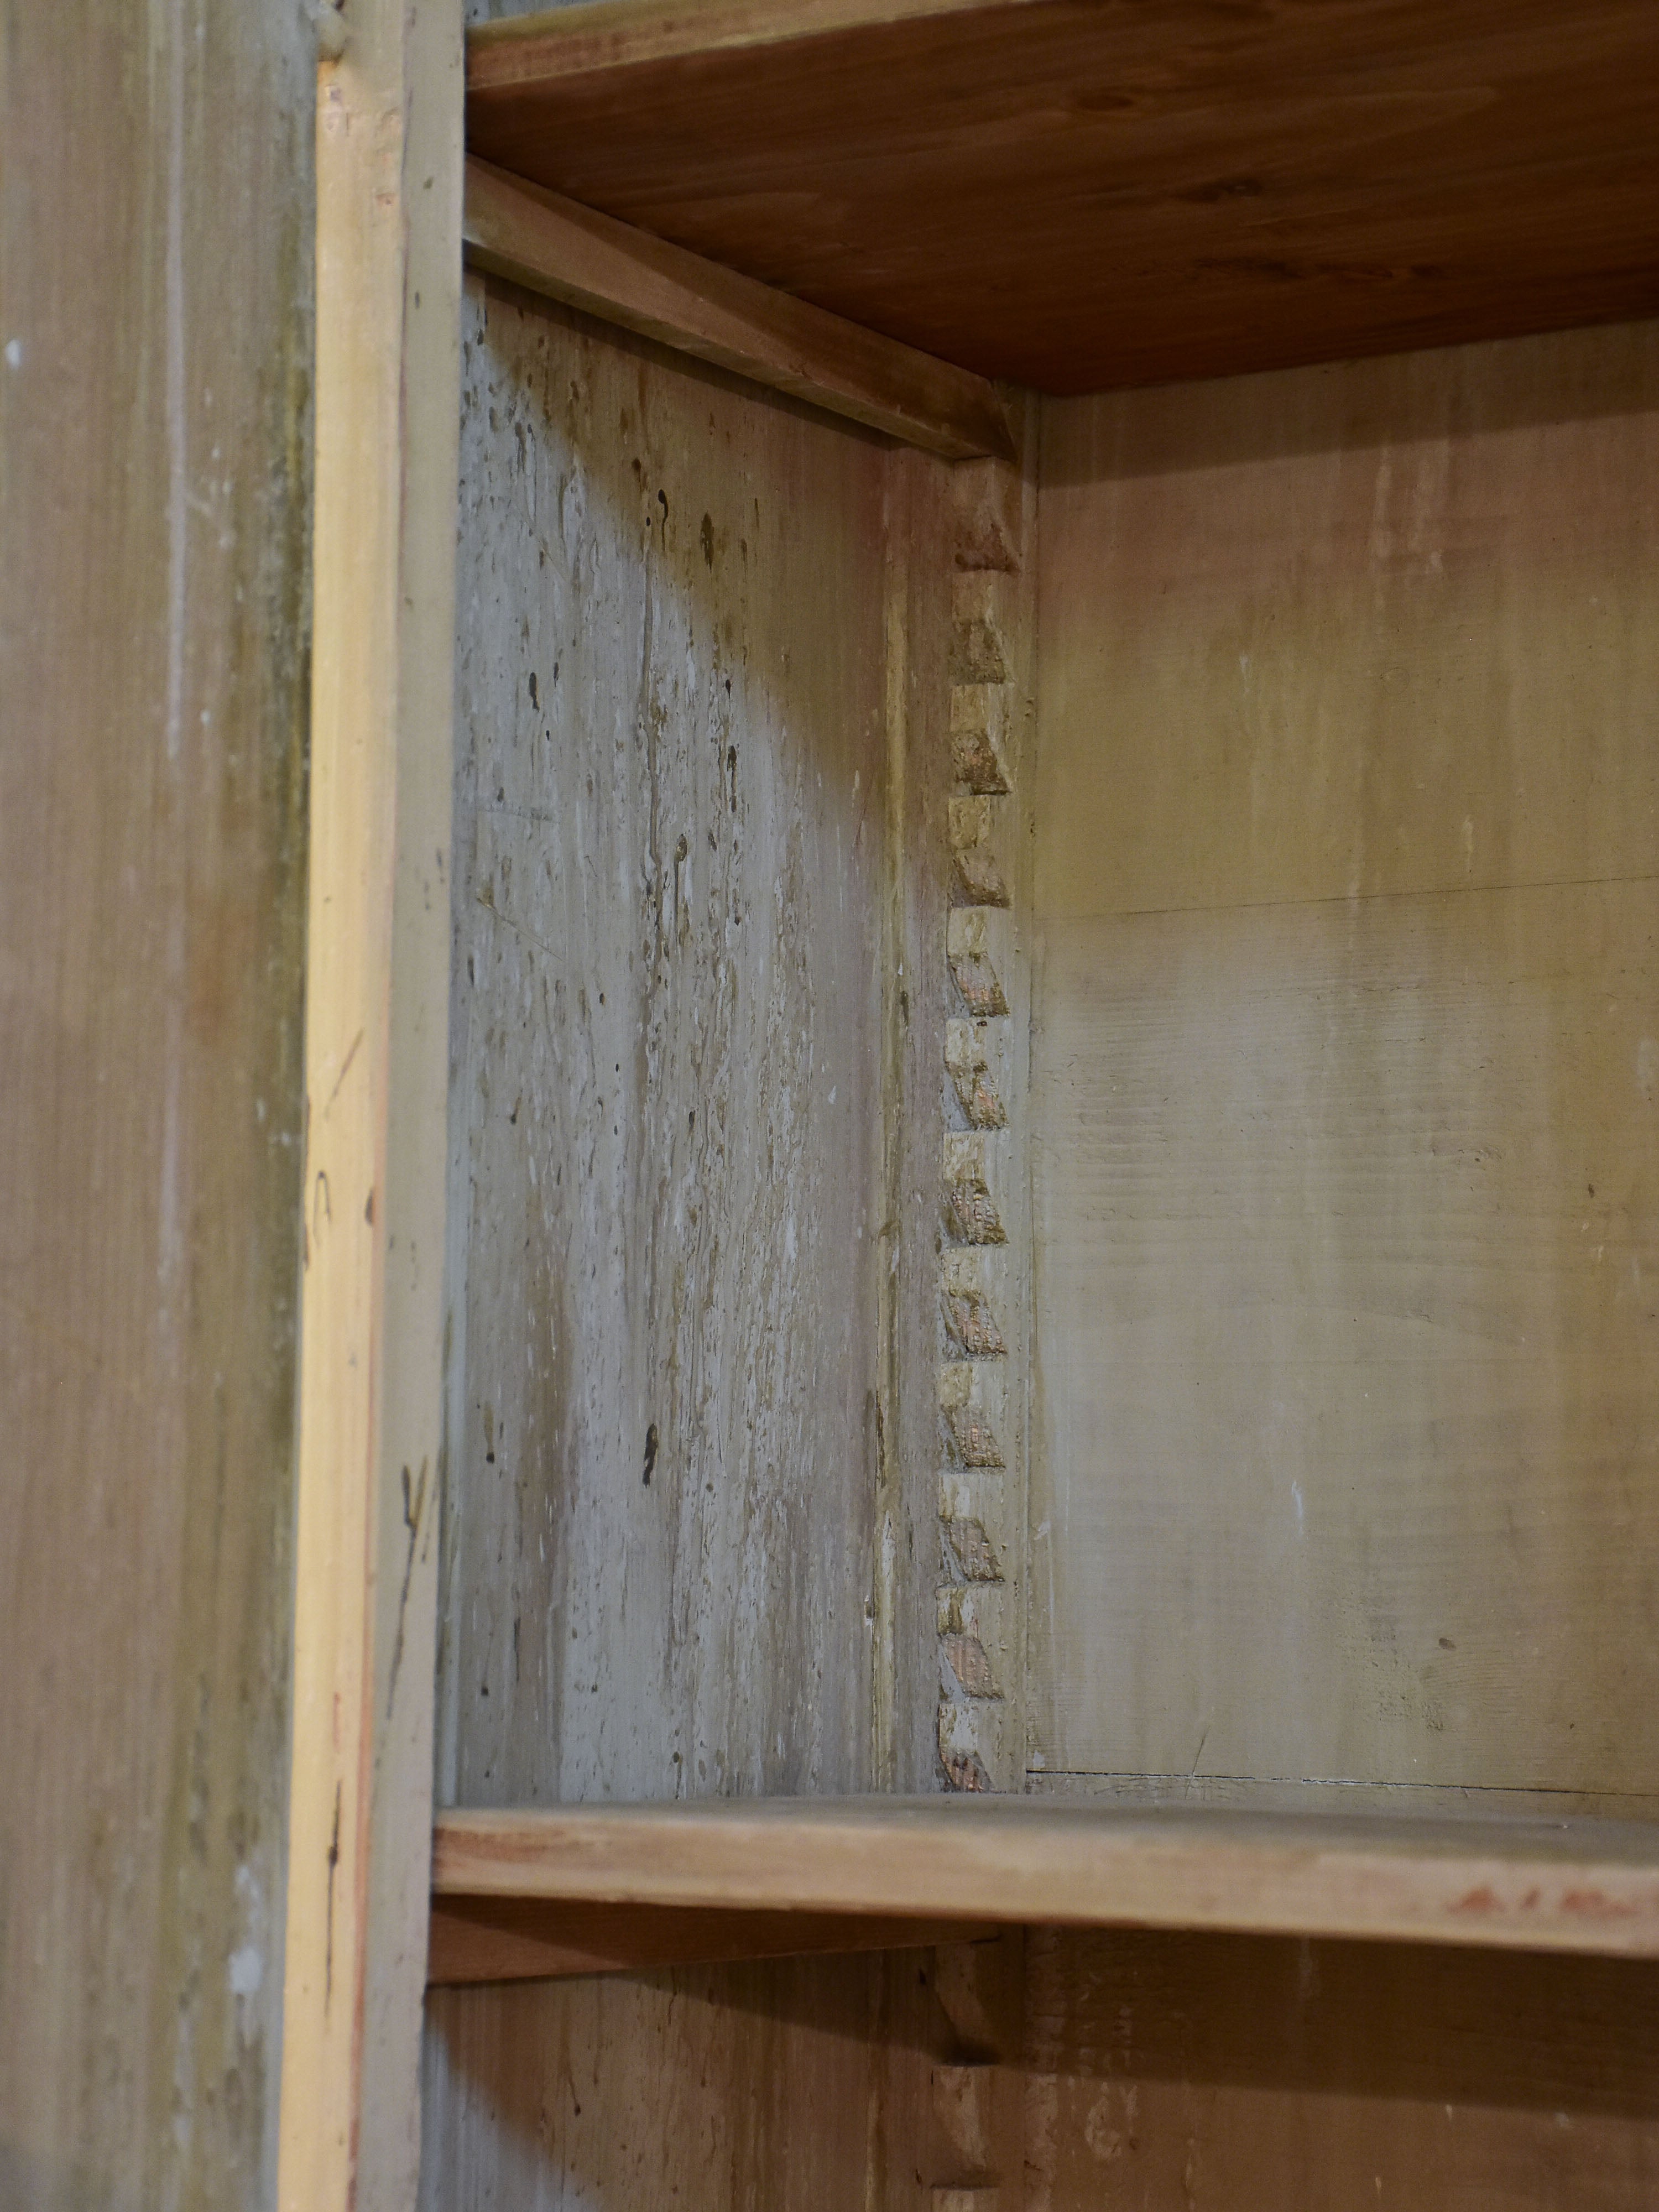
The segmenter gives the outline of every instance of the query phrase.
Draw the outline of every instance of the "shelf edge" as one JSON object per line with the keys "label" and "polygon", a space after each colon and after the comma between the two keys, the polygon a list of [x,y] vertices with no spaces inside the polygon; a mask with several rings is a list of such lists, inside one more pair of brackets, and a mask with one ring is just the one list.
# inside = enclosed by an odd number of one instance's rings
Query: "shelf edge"
{"label": "shelf edge", "polygon": [[1318,1822],[1285,1822],[1280,1831],[1125,1822],[946,1818],[911,1808],[891,1820],[827,1807],[791,1817],[597,1807],[532,1814],[463,1813],[441,1816],[434,1836],[435,1892],[707,1911],[775,1911],[1000,1923],[1133,1927],[1436,1943],[1637,1957],[1659,1957],[1659,1859],[1642,1853],[1575,1856],[1519,1836],[1512,1845],[1487,1828],[1457,1849],[1438,1836],[1413,1849],[1391,1821],[1377,1837],[1321,1834]]}

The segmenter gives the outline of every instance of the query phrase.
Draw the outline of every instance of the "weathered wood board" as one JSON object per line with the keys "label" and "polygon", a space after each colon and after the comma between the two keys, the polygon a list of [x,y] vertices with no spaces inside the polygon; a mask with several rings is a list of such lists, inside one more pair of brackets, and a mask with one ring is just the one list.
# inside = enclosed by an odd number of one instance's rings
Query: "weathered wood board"
{"label": "weathered wood board", "polygon": [[425,2099],[428,2138],[486,2148],[455,2167],[424,2164],[422,2212],[486,2203],[510,2203],[516,2212],[572,2212],[593,2205],[666,2203],[721,2212],[860,2212],[875,2204],[900,2212],[934,2212],[941,2187],[981,2177],[996,2138],[969,2092],[994,2072],[963,2045],[951,2014],[970,1962],[957,1953],[907,1950],[862,1957],[697,1967],[575,1982],[436,1990],[429,1996]]}
{"label": "weathered wood board", "polygon": [[877,1260],[881,1215],[885,730],[883,639],[884,447],[474,281],[466,293],[452,1138],[454,1148],[451,1463],[441,1682],[442,1795],[466,1803],[864,1787],[871,1759],[872,1528],[876,1488]]}
{"label": "weathered wood board", "polygon": [[1648,326],[1050,408],[1042,486],[1033,1111],[1040,1430],[1034,1480],[1032,1765],[1049,1776],[1436,1786],[1579,1794],[1634,1806],[1659,1780],[1659,1421],[1656,1421],[1659,862],[1659,326]]}
{"label": "weathered wood board", "polygon": [[336,53],[317,73],[315,428],[305,1054],[306,1083],[298,1496],[295,1536],[293,1702],[278,2187],[281,2212],[405,2212],[416,2188],[422,1986],[427,1938],[443,1391],[454,612],[461,215],[460,20],[452,9],[355,0]]}
{"label": "weathered wood board", "polygon": [[304,933],[314,43],[301,9],[122,8],[0,8],[0,2200],[10,2212],[205,2212],[274,2205],[289,1693]]}
{"label": "weathered wood board", "polygon": [[1024,2101],[1026,2203],[1035,2212],[1088,2212],[1118,2203],[1189,2212],[1257,2212],[1261,2206],[1501,2207],[1504,2212],[1638,2212],[1659,2188],[1659,2056],[1655,2028],[1659,1978],[1651,1965],[1237,1937],[1096,1936],[1038,1930],[1027,1940]]}
{"label": "weathered wood board", "polygon": [[[477,1804],[938,1786],[940,1225],[947,1006],[955,514],[944,465],[592,325],[570,312],[474,278],[465,291],[453,1003],[449,1480],[440,1620],[440,1800]],[[550,2147],[545,2187],[575,2186],[603,2142],[637,2142],[643,2086],[679,2069],[682,2087],[649,2103],[653,2143],[692,2097],[708,2130],[760,2133],[695,2170],[694,2187],[786,2154],[861,2203],[871,2126],[888,2129],[887,2055],[833,2039],[809,2063],[858,2076],[793,2103],[789,2130],[743,2117],[752,2077],[798,2062],[751,2021],[740,1975],[723,2006],[675,2007],[676,1984],[434,1999],[424,2161],[428,2191],[464,2173],[517,2171],[491,2081],[516,2022],[548,2050],[602,2028],[616,2056],[576,2136]],[[788,1967],[804,2018],[847,1989],[879,1994],[885,1966]]]}
{"label": "weathered wood board", "polygon": [[[1103,2203],[1245,2212],[1266,2203],[1504,2206],[1505,2212],[1639,2212],[1659,2179],[1659,2096],[1655,2090],[1655,1968],[1641,1963],[1267,1939],[1036,1930],[1001,1961],[988,1945],[862,1959],[703,1968],[506,1990],[442,1990],[428,1998],[428,2125],[494,2145],[489,2185],[527,2212],[667,2194],[685,2203],[852,2212],[868,2204],[978,2212],[1022,2203],[1038,2212],[1092,2212]],[[428,2167],[423,2204],[452,2203]]]}

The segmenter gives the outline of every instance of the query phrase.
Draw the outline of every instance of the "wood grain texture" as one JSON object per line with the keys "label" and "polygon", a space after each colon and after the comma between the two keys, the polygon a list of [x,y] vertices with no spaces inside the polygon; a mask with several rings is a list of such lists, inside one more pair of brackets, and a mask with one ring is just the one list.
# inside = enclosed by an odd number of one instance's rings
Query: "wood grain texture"
{"label": "wood grain texture", "polygon": [[1027,1939],[1024,2071],[1027,2204],[1045,2212],[1091,2212],[1103,2203],[1250,2212],[1263,2205],[1403,2206],[1421,2212],[1476,2204],[1511,2212],[1632,2212],[1651,2203],[1659,2176],[1656,1968],[1648,1961],[1574,1960],[1395,1946],[1040,1931]]}
{"label": "wood grain texture", "polygon": [[933,1280],[937,1237],[936,1164],[942,1126],[942,1091],[933,1064],[946,989],[942,941],[949,875],[935,764],[948,744],[941,710],[948,649],[950,571],[943,557],[951,470],[915,449],[890,455],[884,495],[884,659],[887,759],[883,921],[883,1251],[878,1272],[878,1482],[872,1539],[872,1737],[869,1787],[914,1790],[933,1787],[939,1768],[932,1706],[937,1674],[933,1592],[937,1577],[933,1466],[939,1421],[932,1385],[939,1335]]}
{"label": "wood grain texture", "polygon": [[1650,874],[1659,842],[1659,776],[1647,705],[1659,683],[1659,624],[1652,617],[1659,554],[1659,322],[1046,408],[1043,455],[1042,773],[1036,895],[1042,913],[1091,915],[1619,878]]}
{"label": "wood grain texture", "polygon": [[925,1953],[713,1966],[507,1988],[435,1990],[428,1997],[422,2204],[425,2212],[493,2199],[521,2212],[577,2212],[577,2207],[671,2202],[696,2212],[861,2212],[872,2203],[902,2212],[931,2212],[930,2174],[939,2166],[929,2077],[956,2050]]}
{"label": "wood grain texture", "polygon": [[1050,1482],[1038,1510],[1051,1523],[1052,1704],[1041,1742],[1062,1771],[1243,1774],[1616,1792],[1652,1787],[1658,1549],[1650,1401],[1656,1324],[1645,1284],[1659,1259],[1652,1155],[1651,980],[1659,955],[1659,884],[1466,894],[1077,925],[1048,933],[1039,1188]]}
{"label": "wood grain texture", "polygon": [[508,0],[494,21],[480,9],[470,49],[469,82],[477,88],[531,85],[670,59],[740,51],[811,38],[826,32],[864,29],[983,10],[986,0],[671,0],[671,4],[640,4],[640,0],[570,0],[551,22],[547,10]]}
{"label": "wood grain texture", "polygon": [[1076,1777],[1544,1791],[1638,1810],[1655,1788],[1655,1262],[1653,988],[1659,955],[1659,820],[1647,726],[1658,650],[1659,332],[1648,326],[1052,411],[1044,493],[1034,1103],[1042,1448],[1034,1487],[1034,1765]]}
{"label": "wood grain texture", "polygon": [[782,9],[711,8],[573,8],[494,27],[474,40],[468,128],[473,151],[508,170],[941,358],[1052,392],[1072,392],[1358,356],[1650,313],[1659,303],[1650,208],[1659,174],[1659,23],[1644,0],[1604,0],[1566,15],[1547,1],[1283,0],[1240,11],[1193,0],[1154,10],[1085,0],[993,1],[979,9]]}
{"label": "wood grain texture", "polygon": [[882,446],[471,281],[466,295],[452,1133],[456,1211],[441,1797],[471,1802],[865,1786],[869,1767],[881,1164],[884,720]]}
{"label": "wood grain texture", "polygon": [[1012,451],[1006,419],[995,390],[983,380],[610,218],[522,182],[476,159],[468,162],[464,236],[470,264],[670,347],[952,459]]}
{"label": "wood grain texture", "polygon": [[1607,1954],[1659,1954],[1659,1831],[1630,1820],[1423,1820],[1217,1812],[1177,1807],[1142,1812],[996,1796],[811,1799],[453,1812],[440,1815],[434,1845],[434,1893],[862,1914],[1342,1936]]}
{"label": "wood grain texture", "polygon": [[319,86],[317,436],[300,1480],[280,2191],[286,2212],[404,2212],[413,2199],[428,1877],[423,1826],[432,1799],[434,1651],[442,1447],[447,1074],[461,151],[459,13],[385,3],[353,8],[343,58],[320,71]]}
{"label": "wood grain texture", "polygon": [[10,2212],[205,2212],[274,2204],[289,1673],[304,924],[313,53],[301,11],[70,3],[0,7],[0,2200]]}
{"label": "wood grain texture", "polygon": [[939,1512],[943,1438],[936,1378],[948,1346],[939,1277],[943,1224],[941,1161],[953,1092],[943,1058],[947,1021],[961,1009],[949,957],[951,916],[957,889],[949,832],[956,552],[961,531],[956,496],[962,471],[914,452],[892,455],[888,477],[890,757],[890,894],[893,915],[888,971],[890,1134],[888,1208],[892,1366],[883,1405],[892,1535],[881,1537],[878,1562],[890,1587],[896,1626],[891,1764],[872,1776],[874,1787],[912,1792],[939,1787],[938,1586],[948,1577]]}
{"label": "wood grain texture", "polygon": [[788,1911],[694,1911],[648,1905],[447,1896],[434,1901],[427,1978],[430,1986],[567,1978],[694,1963],[923,1948],[994,1931],[920,1917],[908,1922],[887,1916]]}
{"label": "wood grain texture", "polygon": [[1025,1793],[1035,1799],[1097,1803],[1140,1811],[1175,1807],[1227,1812],[1328,1813],[1346,1817],[1378,1814],[1437,1819],[1616,1819],[1659,1823],[1659,1791],[1627,1791],[1504,1789],[1475,1785],[1388,1781],[1373,1784],[1204,1772],[1101,1773],[1037,1770],[1027,1771]]}

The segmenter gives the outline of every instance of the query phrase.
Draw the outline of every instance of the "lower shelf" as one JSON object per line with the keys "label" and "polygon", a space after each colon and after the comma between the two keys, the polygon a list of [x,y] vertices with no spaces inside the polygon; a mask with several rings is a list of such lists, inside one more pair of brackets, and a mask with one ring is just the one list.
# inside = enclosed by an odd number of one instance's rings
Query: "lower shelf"
{"label": "lower shelf", "polygon": [[434,1828],[430,1979],[447,1983],[547,1977],[696,1961],[905,1946],[964,1937],[1008,1923],[1155,1928],[1441,1943],[1659,1957],[1659,1826],[1584,1820],[1432,1820],[1069,1806],[1014,1797],[744,1800],[445,1812]]}

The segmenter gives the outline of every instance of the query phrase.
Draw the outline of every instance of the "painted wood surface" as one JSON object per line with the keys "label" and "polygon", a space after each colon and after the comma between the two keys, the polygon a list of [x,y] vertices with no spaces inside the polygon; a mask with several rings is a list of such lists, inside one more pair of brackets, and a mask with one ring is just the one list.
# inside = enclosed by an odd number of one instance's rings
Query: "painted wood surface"
{"label": "painted wood surface", "polygon": [[352,9],[343,55],[320,72],[318,91],[317,440],[300,1475],[280,2188],[286,2212],[406,2212],[416,2186],[421,1994],[427,1948],[435,1613],[442,1437],[453,599],[461,188],[459,12],[386,3]]}
{"label": "painted wood surface", "polygon": [[922,4],[617,7],[608,3],[489,27],[470,60],[469,143],[483,159],[941,358],[1046,391],[1074,393],[1613,320],[1659,310],[1650,210],[1659,172],[1659,24],[1644,0],[1596,0],[1568,16],[1547,0],[1285,0],[1236,12],[1190,0],[1152,9],[1082,0],[992,0],[975,9]]}
{"label": "painted wood surface", "polygon": [[290,1649],[304,917],[314,46],[301,10],[70,3],[0,9],[0,2200],[10,2212],[208,2212],[274,2204]]}
{"label": "painted wood surface", "polygon": [[1659,330],[1648,326],[1052,409],[1042,508],[1034,1143],[1043,1443],[1034,1481],[1033,1764],[1054,1777],[1149,1778],[1149,1789],[1313,1784],[1564,1793],[1612,1812],[1650,1804],[1658,1771],[1653,1306],[1659,817],[1650,703],[1659,672]]}

